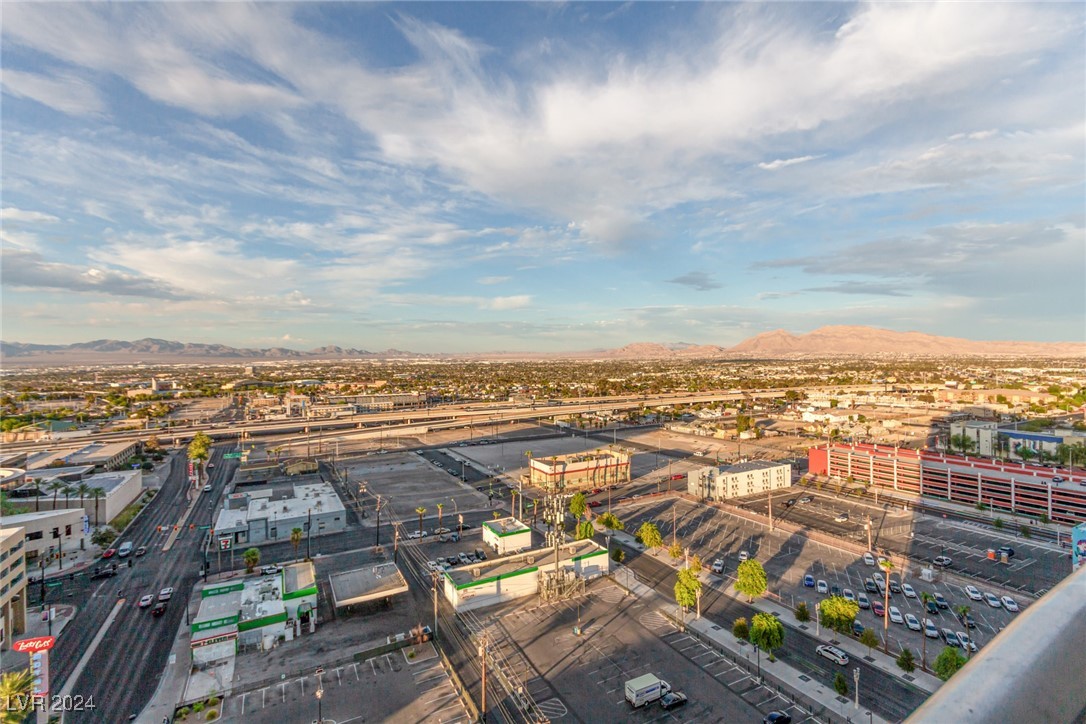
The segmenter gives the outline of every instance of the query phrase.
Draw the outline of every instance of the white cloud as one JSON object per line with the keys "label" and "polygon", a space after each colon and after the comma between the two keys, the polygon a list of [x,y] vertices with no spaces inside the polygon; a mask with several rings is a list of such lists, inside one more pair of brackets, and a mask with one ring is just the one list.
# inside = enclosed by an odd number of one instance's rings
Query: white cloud
{"label": "white cloud", "polygon": [[4,92],[12,96],[28,98],[67,114],[78,115],[101,113],[105,108],[105,104],[96,89],[90,82],[72,75],[61,75],[53,77],[6,67],[0,79]]}
{"label": "white cloud", "polygon": [[0,217],[5,223],[10,222],[45,223],[55,223],[59,221],[58,217],[41,212],[21,209],[13,207],[5,207],[0,213]]}
{"label": "white cloud", "polygon": [[481,277],[476,280],[478,284],[485,285],[492,285],[501,284],[510,281],[511,277],[507,276],[488,276],[484,277]]}
{"label": "white cloud", "polygon": [[820,158],[820,156],[808,155],[809,156],[796,157],[785,159],[777,159],[771,162],[760,162],[757,167],[770,171],[806,162]]}

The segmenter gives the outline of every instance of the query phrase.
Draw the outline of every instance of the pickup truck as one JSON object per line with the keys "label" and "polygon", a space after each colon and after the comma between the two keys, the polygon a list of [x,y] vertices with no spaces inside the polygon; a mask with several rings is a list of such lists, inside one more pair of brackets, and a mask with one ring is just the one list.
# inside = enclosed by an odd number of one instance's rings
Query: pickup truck
{"label": "pickup truck", "polygon": [[653,674],[645,674],[625,682],[625,697],[632,707],[639,708],[658,699],[671,692],[672,688],[669,683],[660,679]]}

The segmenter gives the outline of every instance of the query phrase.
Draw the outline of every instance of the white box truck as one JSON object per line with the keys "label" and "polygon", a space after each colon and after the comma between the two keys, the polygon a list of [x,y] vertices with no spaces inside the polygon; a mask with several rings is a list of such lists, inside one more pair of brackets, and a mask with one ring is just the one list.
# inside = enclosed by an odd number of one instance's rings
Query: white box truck
{"label": "white box truck", "polygon": [[671,687],[669,683],[660,679],[653,674],[645,674],[625,682],[625,698],[635,708],[639,708],[660,698],[671,691]]}

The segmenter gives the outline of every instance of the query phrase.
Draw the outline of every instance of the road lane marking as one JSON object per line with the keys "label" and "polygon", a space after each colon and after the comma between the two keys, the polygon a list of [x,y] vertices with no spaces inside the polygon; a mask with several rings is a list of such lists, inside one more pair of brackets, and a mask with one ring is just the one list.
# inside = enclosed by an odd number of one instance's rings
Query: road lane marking
{"label": "road lane marking", "polygon": [[61,699],[70,695],[82,672],[89,662],[91,657],[105,636],[112,624],[123,609],[126,599],[120,597],[98,632],[70,675],[60,693]]}

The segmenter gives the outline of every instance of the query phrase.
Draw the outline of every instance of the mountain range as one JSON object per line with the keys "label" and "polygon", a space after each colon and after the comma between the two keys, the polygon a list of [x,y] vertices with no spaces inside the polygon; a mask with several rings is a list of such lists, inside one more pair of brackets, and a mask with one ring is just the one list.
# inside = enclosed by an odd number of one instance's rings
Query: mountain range
{"label": "mountain range", "polygon": [[263,348],[237,348],[220,344],[187,343],[149,338],[132,341],[102,340],[64,345],[0,342],[0,362],[22,366],[46,364],[51,365],[103,363],[164,363],[209,361],[234,362],[267,360],[300,361],[359,359],[389,360],[394,359],[603,359],[628,360],[649,359],[780,358],[888,355],[907,356],[996,356],[1086,358],[1086,342],[979,341],[930,335],[917,332],[901,332],[862,326],[826,326],[798,336],[782,329],[763,333],[730,347],[681,343],[634,343],[615,349],[600,349],[563,353],[500,352],[462,354],[420,353],[391,349],[379,352],[330,345],[304,351],[281,347]]}

